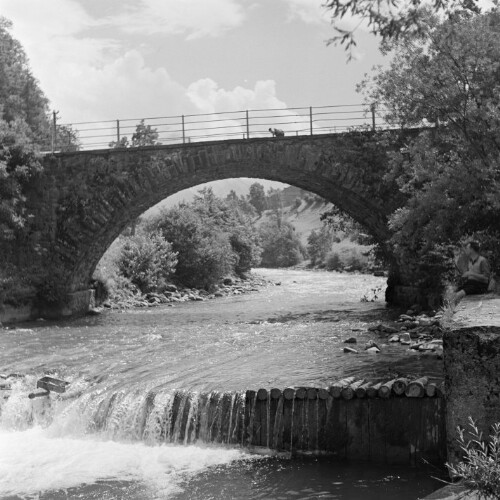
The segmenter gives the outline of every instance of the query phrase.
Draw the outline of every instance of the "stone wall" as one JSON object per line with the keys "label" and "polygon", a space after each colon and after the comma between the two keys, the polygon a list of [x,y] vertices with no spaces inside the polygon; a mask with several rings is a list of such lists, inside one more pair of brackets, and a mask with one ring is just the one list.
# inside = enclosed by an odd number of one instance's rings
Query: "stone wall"
{"label": "stone wall", "polygon": [[500,422],[500,327],[490,326],[478,326],[458,329],[446,333],[444,337],[444,360],[446,395],[446,420],[448,455],[448,460],[454,462],[463,455],[456,441],[458,435],[456,427],[469,428],[469,417],[473,418],[485,437],[489,436],[492,424]]}

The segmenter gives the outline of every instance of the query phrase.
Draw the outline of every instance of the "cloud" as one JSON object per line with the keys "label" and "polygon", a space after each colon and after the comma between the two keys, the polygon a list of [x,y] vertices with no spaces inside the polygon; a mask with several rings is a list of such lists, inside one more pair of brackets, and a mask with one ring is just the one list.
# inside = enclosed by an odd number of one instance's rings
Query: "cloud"
{"label": "cloud", "polygon": [[298,19],[308,24],[320,24],[329,23],[332,15],[322,5],[320,1],[302,0],[284,0],[288,4],[289,14],[289,20]]}
{"label": "cloud", "polygon": [[276,83],[272,80],[260,81],[256,82],[254,88],[250,89],[238,86],[231,90],[221,89],[215,81],[209,78],[205,78],[192,83],[187,90],[187,96],[200,112],[207,113],[212,113],[224,111],[232,111],[252,109],[280,109],[286,107],[285,103],[276,97]]}
{"label": "cloud", "polygon": [[244,21],[244,9],[234,0],[147,0],[147,2],[139,1],[134,6],[128,6],[127,10],[122,14],[108,18],[110,24],[120,27],[124,32],[129,33],[177,35],[186,35],[187,39],[193,39],[205,36],[217,36],[228,30],[239,27]]}

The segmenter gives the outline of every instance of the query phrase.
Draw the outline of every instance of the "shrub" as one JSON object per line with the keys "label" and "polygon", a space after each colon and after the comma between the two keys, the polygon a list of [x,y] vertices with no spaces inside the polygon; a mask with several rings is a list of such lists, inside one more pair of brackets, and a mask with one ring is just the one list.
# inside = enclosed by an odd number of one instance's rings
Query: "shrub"
{"label": "shrub", "polygon": [[338,271],[342,269],[343,267],[339,254],[336,252],[331,252],[327,255],[326,260],[326,269],[329,271]]}
{"label": "shrub", "polygon": [[459,436],[457,440],[465,455],[463,461],[455,465],[446,464],[451,476],[462,478],[463,484],[471,490],[478,493],[480,498],[489,499],[496,499],[500,498],[500,423],[494,423],[488,445],[484,442],[482,434],[478,429],[473,419],[469,416],[469,425],[471,429],[469,432],[471,439],[466,439],[464,430],[459,427],[458,430]]}
{"label": "shrub", "polygon": [[332,250],[326,255],[326,268],[331,271],[336,270],[341,270],[345,269],[351,271],[366,272],[373,264],[373,258],[371,255],[372,246],[363,246],[345,239],[344,241],[332,244]]}
{"label": "shrub", "polygon": [[124,239],[120,255],[117,262],[118,273],[127,279],[143,293],[163,291],[170,277],[174,271],[177,263],[177,255],[172,250],[170,243],[164,239],[162,235],[158,232],[152,232],[130,237]]}
{"label": "shrub", "polygon": [[263,224],[260,229],[260,233],[263,249],[261,263],[262,267],[288,267],[296,265],[302,261],[306,251],[302,245],[299,237],[295,232],[295,230],[291,224],[281,221],[278,216],[276,220]]}

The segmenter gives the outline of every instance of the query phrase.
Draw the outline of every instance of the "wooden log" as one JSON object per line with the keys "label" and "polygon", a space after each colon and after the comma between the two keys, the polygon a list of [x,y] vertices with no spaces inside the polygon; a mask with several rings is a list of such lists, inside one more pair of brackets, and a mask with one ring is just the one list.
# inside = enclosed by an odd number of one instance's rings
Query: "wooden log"
{"label": "wooden log", "polygon": [[327,389],[322,388],[318,390],[318,396],[320,400],[324,400],[328,399],[329,393]]}
{"label": "wooden log", "polygon": [[283,395],[284,399],[289,400],[293,400],[295,396],[295,389],[291,388],[285,388],[283,392]]}
{"label": "wooden log", "polygon": [[253,390],[247,390],[245,394],[245,405],[244,428],[244,444],[245,446],[253,444],[254,430],[255,411],[256,401],[256,392]]}
{"label": "wooden log", "polygon": [[364,382],[364,379],[354,382],[348,386],[344,387],[341,392],[341,397],[346,400],[348,400],[352,399],[355,395],[355,391],[357,387],[361,386]]}
{"label": "wooden log", "polygon": [[388,399],[391,395],[392,391],[392,387],[396,379],[393,379],[381,385],[378,391],[378,396],[381,398]]}
{"label": "wooden log", "polygon": [[372,382],[366,382],[355,389],[356,397],[359,398],[363,398],[367,397],[367,389],[372,386]]}
{"label": "wooden log", "polygon": [[382,384],[382,382],[380,382],[376,384],[371,386],[366,389],[366,394],[368,398],[376,398],[378,395],[378,391]]}
{"label": "wooden log", "polygon": [[261,388],[261,389],[258,390],[257,395],[257,399],[261,401],[269,399],[268,398],[268,393],[266,389]]}
{"label": "wooden log", "polygon": [[407,387],[405,393],[407,397],[423,397],[425,394],[425,388],[428,382],[427,377],[422,377],[410,382]]}
{"label": "wooden log", "polygon": [[276,388],[272,388],[270,391],[270,395],[272,399],[278,399],[281,397],[282,393],[280,389]]}
{"label": "wooden log", "polygon": [[314,388],[308,388],[307,391],[307,398],[311,400],[313,400],[317,399],[318,395],[318,389]]}
{"label": "wooden log", "polygon": [[409,382],[409,378],[402,377],[395,380],[393,385],[392,388],[393,393],[398,396],[401,396],[405,394],[405,391]]}
{"label": "wooden log", "polygon": [[349,377],[344,379],[343,379],[335,383],[330,387],[329,391],[332,397],[337,399],[341,397],[341,392],[343,387],[347,386],[353,382],[354,382],[355,378],[353,377]]}
{"label": "wooden log", "polygon": [[297,388],[295,392],[295,398],[301,400],[306,398],[307,396],[307,391],[305,388],[301,387],[299,388]]}
{"label": "wooden log", "polygon": [[428,383],[425,387],[425,395],[428,397],[433,397],[437,395],[437,389],[438,391],[436,384],[432,383]]}

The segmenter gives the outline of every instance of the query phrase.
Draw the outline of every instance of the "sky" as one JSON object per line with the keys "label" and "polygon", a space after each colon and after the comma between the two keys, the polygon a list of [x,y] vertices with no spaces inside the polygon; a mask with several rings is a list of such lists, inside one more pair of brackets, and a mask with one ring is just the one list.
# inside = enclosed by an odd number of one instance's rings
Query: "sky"
{"label": "sky", "polygon": [[0,0],[0,14],[13,22],[12,35],[21,42],[28,56],[32,71],[62,123],[68,123],[256,109],[303,107],[362,103],[362,96],[356,93],[355,86],[372,67],[383,62],[376,38],[364,31],[358,31],[355,59],[348,63],[344,47],[325,44],[334,34],[329,13],[322,7],[322,0]]}

